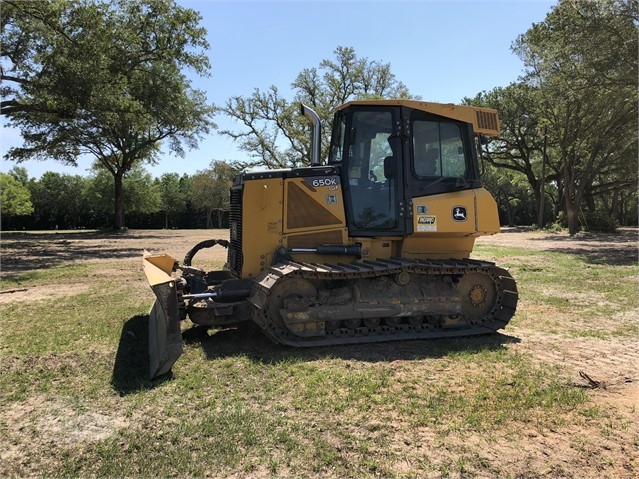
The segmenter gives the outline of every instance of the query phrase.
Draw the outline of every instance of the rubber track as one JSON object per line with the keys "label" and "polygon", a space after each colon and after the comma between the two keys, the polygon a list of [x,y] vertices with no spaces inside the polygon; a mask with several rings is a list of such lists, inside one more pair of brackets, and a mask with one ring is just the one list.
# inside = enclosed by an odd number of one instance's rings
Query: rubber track
{"label": "rubber track", "polygon": [[[303,347],[416,339],[466,336],[492,333],[506,326],[514,314],[518,299],[516,284],[511,275],[504,269],[497,267],[494,263],[474,260],[420,260],[396,258],[385,260],[365,261],[347,264],[342,263],[328,264],[293,262],[285,262],[268,268],[255,279],[253,292],[249,300],[254,305],[262,323],[266,325],[265,333],[274,340],[292,346]],[[430,275],[462,275],[474,272],[483,272],[492,277],[497,287],[497,301],[491,312],[475,324],[463,329],[450,329],[436,328],[428,324],[417,326],[402,324],[393,327],[385,325],[369,328],[364,326],[354,329],[341,328],[327,332],[325,336],[314,338],[302,338],[283,329],[274,324],[265,313],[270,291],[277,283],[285,278],[296,277],[312,280],[354,280],[398,274],[402,272]]]}

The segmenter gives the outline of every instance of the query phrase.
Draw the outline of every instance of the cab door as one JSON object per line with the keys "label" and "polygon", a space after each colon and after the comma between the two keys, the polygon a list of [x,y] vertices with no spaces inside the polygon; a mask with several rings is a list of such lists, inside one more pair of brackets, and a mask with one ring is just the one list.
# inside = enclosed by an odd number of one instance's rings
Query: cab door
{"label": "cab door", "polygon": [[401,134],[400,108],[358,105],[340,111],[336,116],[329,162],[341,165],[342,182],[344,186],[347,225],[351,236],[392,236],[409,234],[413,224],[408,220],[411,212],[406,199],[404,184],[404,147]]}

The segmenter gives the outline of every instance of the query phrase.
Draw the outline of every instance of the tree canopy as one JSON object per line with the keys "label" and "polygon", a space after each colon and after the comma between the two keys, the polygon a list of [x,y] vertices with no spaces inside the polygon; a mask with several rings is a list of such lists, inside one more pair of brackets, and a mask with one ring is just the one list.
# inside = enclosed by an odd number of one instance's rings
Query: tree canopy
{"label": "tree canopy", "polygon": [[205,29],[199,26],[201,14],[181,7],[171,0],[128,0],[24,2],[8,0],[3,2],[2,17],[2,114],[8,117],[10,125],[21,129],[24,146],[8,150],[7,158],[18,161],[29,159],[53,159],[73,165],[80,154],[93,155],[101,167],[113,175],[115,192],[115,228],[124,226],[124,198],[122,184],[124,175],[140,162],[155,162],[162,142],[166,141],[171,151],[180,156],[184,155],[184,145],[191,149],[211,127],[212,108],[201,91],[193,89],[183,70],[187,68],[200,75],[207,75],[210,67],[205,51],[208,47]]}
{"label": "tree canopy", "polygon": [[235,140],[239,148],[250,156],[250,160],[237,163],[244,168],[260,167],[275,168],[296,167],[310,164],[309,125],[300,114],[300,103],[305,103],[317,112],[322,122],[322,158],[327,157],[332,116],[336,107],[351,100],[367,98],[408,98],[410,94],[407,88],[391,71],[390,64],[358,57],[353,48],[339,46],[334,51],[335,58],[323,60],[318,67],[303,69],[292,82],[291,87],[294,93],[293,99],[289,101],[281,95],[277,86],[271,86],[265,91],[256,88],[250,97],[233,96],[222,106],[217,107],[218,114],[224,114],[235,120],[243,127],[240,131],[224,130],[219,133]]}
{"label": "tree canopy", "polygon": [[548,140],[557,162],[555,169],[562,187],[563,201],[570,233],[574,234],[579,228],[579,215],[584,198],[596,191],[610,191],[625,187],[636,188],[637,178],[636,162],[637,154],[638,109],[637,80],[639,76],[638,65],[638,43],[639,2],[635,0],[560,0],[543,21],[534,25],[516,40],[512,49],[524,60],[525,72],[523,80],[537,91],[535,107],[532,112],[547,129]]}
{"label": "tree canopy", "polygon": [[33,211],[30,192],[26,186],[13,176],[9,174],[0,173],[0,214],[4,217],[19,216],[30,215]]}

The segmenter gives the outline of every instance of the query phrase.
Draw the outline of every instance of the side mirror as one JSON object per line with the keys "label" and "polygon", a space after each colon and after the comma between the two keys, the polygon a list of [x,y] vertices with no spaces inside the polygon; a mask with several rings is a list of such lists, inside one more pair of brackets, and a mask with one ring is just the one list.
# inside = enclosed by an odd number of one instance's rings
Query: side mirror
{"label": "side mirror", "polygon": [[394,156],[389,156],[384,158],[384,175],[386,179],[394,179],[396,174],[397,168],[396,162]]}

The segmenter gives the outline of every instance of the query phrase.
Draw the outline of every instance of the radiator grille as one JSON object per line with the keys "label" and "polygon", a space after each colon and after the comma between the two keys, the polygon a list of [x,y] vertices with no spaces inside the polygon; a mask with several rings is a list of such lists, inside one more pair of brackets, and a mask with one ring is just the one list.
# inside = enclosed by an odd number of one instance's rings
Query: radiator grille
{"label": "radiator grille", "polygon": [[239,277],[241,277],[243,264],[242,241],[242,199],[243,185],[240,185],[231,187],[230,202],[230,216],[229,220],[230,226],[230,243],[228,251],[228,256],[227,260],[231,271]]}

